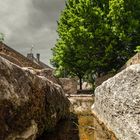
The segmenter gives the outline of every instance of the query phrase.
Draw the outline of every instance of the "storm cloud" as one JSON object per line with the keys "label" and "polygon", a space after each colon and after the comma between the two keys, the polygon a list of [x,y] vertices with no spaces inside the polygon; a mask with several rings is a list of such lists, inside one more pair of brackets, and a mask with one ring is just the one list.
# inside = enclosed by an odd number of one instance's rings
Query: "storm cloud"
{"label": "storm cloud", "polygon": [[65,0],[13,0],[0,0],[0,7],[1,5],[0,12],[0,18],[1,16],[0,23],[0,32],[4,33],[5,35],[5,43],[16,50],[25,55],[29,52],[32,46],[34,47],[33,52],[36,53],[40,53],[41,55],[41,60],[46,63],[49,64],[49,60],[51,57],[51,48],[54,47],[57,37],[56,28],[57,30],[57,21],[59,17],[60,13],[63,9],[65,4]]}

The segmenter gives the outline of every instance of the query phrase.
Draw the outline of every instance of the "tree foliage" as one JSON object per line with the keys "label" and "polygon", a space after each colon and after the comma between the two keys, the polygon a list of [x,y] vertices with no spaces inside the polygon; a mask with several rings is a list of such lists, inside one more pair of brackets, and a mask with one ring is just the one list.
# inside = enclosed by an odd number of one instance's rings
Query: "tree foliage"
{"label": "tree foliage", "polygon": [[140,43],[139,39],[140,35],[140,4],[139,0],[67,0],[65,9],[62,12],[60,18],[58,22],[58,27],[57,31],[59,36],[56,45],[53,49],[53,56],[52,63],[56,66],[58,73],[65,69],[68,73],[76,75],[81,80],[86,73],[89,73],[89,71],[93,71],[99,75],[102,73],[106,73],[114,69],[119,69],[124,63],[134,52],[135,47],[139,45]]}

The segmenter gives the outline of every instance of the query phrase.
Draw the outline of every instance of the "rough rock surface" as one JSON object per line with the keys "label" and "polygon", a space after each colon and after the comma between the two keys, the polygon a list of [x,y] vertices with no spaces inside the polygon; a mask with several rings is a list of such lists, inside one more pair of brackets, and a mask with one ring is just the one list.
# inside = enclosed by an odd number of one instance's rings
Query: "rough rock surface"
{"label": "rough rock surface", "polygon": [[125,67],[127,67],[134,64],[139,64],[140,62],[140,53],[137,53],[126,62]]}
{"label": "rough rock surface", "polygon": [[0,57],[0,140],[33,140],[45,130],[49,130],[53,128],[59,120],[66,117],[69,113],[69,101],[64,95],[60,86],[50,81],[43,76],[38,76],[27,69],[18,66],[11,63],[4,58]]}
{"label": "rough rock surface", "polygon": [[125,64],[125,65],[122,66],[117,72],[113,72],[112,74],[112,72],[105,75],[103,75],[99,77],[96,78],[95,83],[95,87],[96,87],[102,84],[103,82],[112,77],[117,73],[118,73],[125,69],[131,65],[138,64],[140,64],[140,53],[136,53],[135,55],[128,60]]}
{"label": "rough rock surface", "polygon": [[101,121],[105,123],[109,129],[113,131],[119,140],[139,140],[140,138],[140,64],[136,64],[138,65],[133,65],[127,68],[113,77],[104,82],[101,86],[97,87],[95,91],[95,102],[93,106],[93,111]]}
{"label": "rough rock surface", "polygon": [[103,83],[103,82],[112,77],[116,74],[113,73],[109,73],[109,74],[104,75],[100,77],[97,77],[95,81],[95,87],[97,87]]}
{"label": "rough rock surface", "polygon": [[29,67],[25,67],[28,69],[33,73],[39,76],[43,76],[46,77],[46,78],[54,83],[62,86],[61,83],[61,82],[58,77],[57,79],[53,74],[53,70],[48,68],[44,69],[36,69]]}

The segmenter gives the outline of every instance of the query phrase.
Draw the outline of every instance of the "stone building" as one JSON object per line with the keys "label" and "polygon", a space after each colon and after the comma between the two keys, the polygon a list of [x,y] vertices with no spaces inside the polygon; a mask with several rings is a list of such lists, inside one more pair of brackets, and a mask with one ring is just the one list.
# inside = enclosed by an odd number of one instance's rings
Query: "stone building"
{"label": "stone building", "polygon": [[8,46],[2,42],[0,42],[0,56],[4,57],[5,58],[11,62],[22,67],[31,67],[37,69],[41,69],[48,68],[53,70],[52,68],[40,61],[40,54],[37,54],[37,55],[36,59],[32,53],[30,53],[26,56],[28,57],[26,57],[20,53]]}

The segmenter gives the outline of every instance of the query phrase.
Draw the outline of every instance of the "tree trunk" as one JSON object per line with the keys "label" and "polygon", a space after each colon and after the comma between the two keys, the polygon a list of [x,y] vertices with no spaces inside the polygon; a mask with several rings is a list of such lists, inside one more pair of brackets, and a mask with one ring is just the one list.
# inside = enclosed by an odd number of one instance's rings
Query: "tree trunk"
{"label": "tree trunk", "polygon": [[80,90],[82,90],[82,78],[80,76],[79,78]]}

